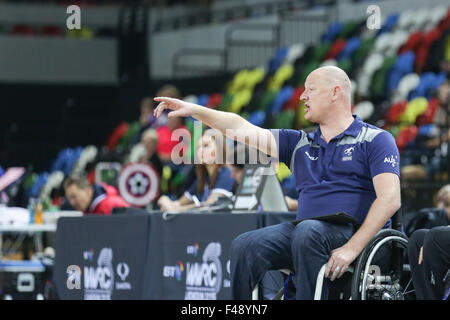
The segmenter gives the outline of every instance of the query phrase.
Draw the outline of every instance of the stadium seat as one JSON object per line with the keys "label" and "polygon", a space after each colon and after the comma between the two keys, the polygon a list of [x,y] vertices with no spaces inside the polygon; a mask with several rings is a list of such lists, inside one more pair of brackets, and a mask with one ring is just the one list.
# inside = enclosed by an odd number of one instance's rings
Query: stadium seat
{"label": "stadium seat", "polygon": [[398,120],[398,122],[402,124],[411,125],[415,123],[418,116],[424,113],[427,108],[428,104],[428,100],[426,98],[422,97],[417,97],[408,102],[406,108],[403,113],[399,115]]}
{"label": "stadium seat", "polygon": [[391,41],[388,46],[385,52],[386,55],[396,55],[400,47],[406,43],[409,37],[409,33],[406,31],[401,29],[397,29],[399,30],[394,31],[391,36]]}
{"label": "stadium seat", "polygon": [[296,81],[295,86],[304,85],[304,84],[309,73],[316,69],[320,66],[320,63],[318,61],[314,60],[310,62],[304,67],[300,76]]}
{"label": "stadium seat", "polygon": [[115,128],[110,136],[107,140],[106,144],[109,150],[112,151],[116,146],[121,137],[127,132],[129,128],[129,124],[127,122],[123,122],[118,125]]}
{"label": "stadium seat", "polygon": [[316,45],[312,54],[309,61],[316,61],[321,62],[329,51],[331,47],[331,44],[327,42],[323,42]]}
{"label": "stadium seat", "polygon": [[441,84],[445,79],[445,73],[441,72],[440,74],[436,74],[432,72],[426,72],[421,75],[419,83],[416,88],[409,93],[408,99],[410,100],[419,97],[426,97],[428,100],[434,92]]}
{"label": "stadium seat", "polygon": [[404,100],[400,101],[395,103],[396,104],[391,105],[388,111],[384,117],[388,124],[394,124],[398,123],[398,119],[401,114],[403,114],[406,109],[406,107],[408,103],[408,101]]}
{"label": "stadium seat", "polygon": [[424,6],[419,10],[417,10],[414,18],[412,21],[412,30],[424,30],[428,20],[429,20],[430,14],[430,9]]}
{"label": "stadium seat", "polygon": [[398,148],[400,152],[401,153],[406,146],[410,143],[414,141],[418,133],[418,129],[416,125],[411,125],[400,130],[396,138],[396,143]]}
{"label": "stadium seat", "polygon": [[276,97],[278,93],[277,91],[266,91],[263,96],[260,103],[259,109],[262,110],[267,110],[270,105],[272,104]]}
{"label": "stadium seat", "polygon": [[386,50],[387,51],[391,44],[393,39],[392,39],[394,34],[392,33],[384,33],[382,34],[376,38],[373,48],[373,51],[381,54],[385,54]]}
{"label": "stadium seat", "polygon": [[189,95],[185,97],[184,98],[183,100],[190,103],[197,104],[198,99],[196,95],[190,94],[192,95]]}
{"label": "stadium seat", "polygon": [[411,33],[406,43],[399,48],[398,53],[400,54],[407,51],[413,51],[415,52],[424,40],[424,33],[420,30],[413,33]]}
{"label": "stadium seat", "polygon": [[295,112],[291,110],[285,110],[280,113],[278,117],[275,118],[274,127],[279,129],[283,128],[288,129],[293,128],[293,123],[295,119]]}
{"label": "stadium seat", "polygon": [[439,101],[437,97],[433,97],[428,103],[427,109],[426,109],[424,113],[419,116],[416,121],[416,125],[420,126],[434,123],[434,118],[438,109],[439,109]]}
{"label": "stadium seat", "polygon": [[297,59],[301,58],[304,53],[306,50],[306,48],[304,44],[300,43],[295,43],[289,47],[288,52],[284,61],[286,63],[291,64],[293,65]]}
{"label": "stadium seat", "polygon": [[28,25],[22,24],[18,24],[20,25],[14,25],[11,30],[11,34],[13,35],[24,36],[31,36],[35,34],[35,31],[33,27]]}
{"label": "stadium seat", "polygon": [[198,94],[197,100],[197,104],[201,105],[202,106],[207,106],[207,104],[209,100],[209,95],[207,94],[200,94],[199,96]]}
{"label": "stadium seat", "polygon": [[331,59],[335,60],[339,54],[343,51],[346,45],[347,41],[348,40],[344,39],[340,38],[342,39],[337,39],[331,46],[328,52],[324,57],[323,59],[326,60]]}
{"label": "stadium seat", "polygon": [[300,97],[304,91],[304,87],[302,86],[301,86],[294,88],[294,89],[290,99],[289,100],[285,105],[284,110],[297,110],[298,106],[300,102]]}
{"label": "stadium seat", "polygon": [[347,74],[351,73],[352,66],[352,62],[351,59],[342,59],[338,62],[337,66],[346,72]]}
{"label": "stadium seat", "polygon": [[265,112],[261,110],[258,110],[250,114],[248,121],[254,125],[257,126],[261,126],[263,125],[266,118],[266,114]]}
{"label": "stadium seat", "polygon": [[207,103],[207,106],[213,108],[217,108],[220,104],[222,100],[223,96],[221,93],[215,93],[211,94]]}
{"label": "stadium seat", "polygon": [[370,37],[372,38],[363,39],[362,37],[361,43],[357,50],[356,49],[353,55],[352,54],[352,59],[357,63],[364,60],[367,57],[375,42],[375,37]]}
{"label": "stadium seat", "polygon": [[50,26],[44,26],[41,28],[39,33],[42,35],[47,36],[51,36],[55,37],[64,36],[64,32],[61,28],[57,26],[53,26],[49,25]]}
{"label": "stadium seat", "polygon": [[239,71],[235,74],[235,75],[229,86],[228,93],[234,94],[246,86],[246,82],[249,71],[248,69],[243,69]]}
{"label": "stadium seat", "polygon": [[407,11],[403,11],[400,15],[397,23],[397,27],[404,30],[409,31],[410,27],[413,25],[413,21],[415,17],[416,12],[412,10],[405,10]]}
{"label": "stadium seat", "polygon": [[233,94],[228,93],[224,95],[222,100],[219,106],[218,105],[218,110],[223,111],[228,109],[233,99]]}
{"label": "stadium seat", "polygon": [[372,102],[368,101],[362,101],[355,105],[354,112],[354,114],[358,115],[363,121],[367,120],[371,118],[374,112],[374,106]]}
{"label": "stadium seat", "polygon": [[333,42],[341,30],[343,26],[343,24],[339,22],[336,22],[329,25],[326,31],[322,36],[321,38],[322,42],[326,42],[330,43]]}
{"label": "stadium seat", "polygon": [[395,94],[392,100],[395,100],[395,102],[401,100],[405,100],[409,97],[408,96],[411,91],[412,90],[416,88],[420,81],[420,76],[415,73],[412,73],[405,75],[400,81],[395,92]]}
{"label": "stadium seat", "polygon": [[286,57],[288,53],[288,47],[280,47],[274,57],[270,60],[268,69],[270,74],[274,73],[281,65],[283,61]]}
{"label": "stadium seat", "polygon": [[229,111],[236,113],[239,113],[244,106],[248,105],[251,99],[252,95],[251,91],[248,89],[243,89],[234,95],[233,99],[231,103]]}
{"label": "stadium seat", "polygon": [[337,36],[337,39],[346,39],[350,38],[356,34],[358,30],[359,26],[359,24],[357,21],[351,20],[352,21],[345,22],[342,26],[342,27]]}
{"label": "stadium seat", "polygon": [[394,66],[388,75],[387,84],[388,93],[390,93],[396,89],[402,77],[409,73],[413,72],[414,62],[415,56],[412,51],[408,51],[403,53],[398,56]]}
{"label": "stadium seat", "polygon": [[399,19],[399,14],[397,13],[393,13],[388,16],[385,22],[381,28],[377,33],[377,37],[378,36],[384,33],[389,32],[394,29]]}
{"label": "stadium seat", "polygon": [[291,78],[294,73],[294,67],[290,64],[285,64],[281,66],[276,71],[271,82],[269,83],[268,90],[274,91],[278,91],[283,86],[285,82]]}
{"label": "stadium seat", "polygon": [[382,65],[375,73],[372,79],[371,91],[372,97],[379,97],[387,95],[387,86],[386,79],[387,81],[387,76],[390,70],[396,62],[397,58],[395,55],[391,57],[386,57]]}
{"label": "stadium seat", "polygon": [[423,44],[422,42],[421,46],[417,49],[416,64],[421,68],[425,67],[427,61],[429,50],[433,42],[434,42],[440,38],[441,34],[440,28],[436,28],[432,30],[425,34]]}
{"label": "stadium seat", "polygon": [[447,13],[447,6],[443,5],[438,5],[440,6],[433,7],[430,11],[429,19],[425,27],[425,30],[430,30],[436,28],[441,21],[446,17]]}
{"label": "stadium seat", "polygon": [[350,59],[353,53],[359,48],[361,44],[361,40],[359,37],[355,36],[347,40],[345,47],[342,51],[338,54],[337,59],[339,61],[346,59]]}
{"label": "stadium seat", "polygon": [[268,112],[272,114],[279,114],[285,104],[289,101],[294,91],[294,87],[286,86],[281,89],[278,93],[275,99],[271,105],[269,107]]}

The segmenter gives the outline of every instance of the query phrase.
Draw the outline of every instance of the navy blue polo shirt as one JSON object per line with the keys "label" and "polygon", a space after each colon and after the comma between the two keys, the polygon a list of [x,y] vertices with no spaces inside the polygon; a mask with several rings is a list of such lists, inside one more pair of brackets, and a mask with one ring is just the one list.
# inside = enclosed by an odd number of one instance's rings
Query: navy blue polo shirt
{"label": "navy blue polo shirt", "polygon": [[376,196],[372,178],[381,173],[389,172],[399,175],[399,153],[394,138],[390,133],[375,126],[363,122],[358,116],[354,116],[354,121],[344,132],[335,137],[327,144],[322,135],[319,126],[314,132],[308,133],[301,130],[279,129],[271,130],[277,142],[279,154],[279,161],[284,162],[290,169],[295,178],[296,189],[299,193],[297,219],[310,218],[340,212],[345,212],[355,217],[358,224],[362,224]]}
{"label": "navy blue polo shirt", "polygon": [[233,196],[232,191],[235,181],[231,175],[231,170],[227,166],[223,166],[219,168],[216,178],[215,184],[213,189],[209,190],[208,180],[210,179],[206,175],[205,187],[202,194],[197,194],[197,186],[198,180],[195,180],[190,187],[186,190],[184,194],[188,199],[193,201],[194,194],[200,202],[205,202],[212,193],[218,193],[229,197]]}

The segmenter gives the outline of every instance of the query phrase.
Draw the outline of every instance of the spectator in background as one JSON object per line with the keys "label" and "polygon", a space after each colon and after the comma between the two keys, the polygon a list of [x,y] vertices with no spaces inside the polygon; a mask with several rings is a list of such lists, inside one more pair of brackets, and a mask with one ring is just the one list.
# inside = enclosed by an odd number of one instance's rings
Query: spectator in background
{"label": "spectator in background", "polygon": [[85,177],[69,177],[63,183],[65,194],[72,207],[76,210],[82,211],[84,213],[107,215],[111,214],[113,208],[120,207],[129,207],[130,205],[121,198],[117,190],[113,187],[104,183],[91,185]]}
{"label": "spectator in background", "polygon": [[226,147],[226,142],[224,136],[219,133],[216,130],[210,129],[205,131],[203,135],[199,139],[195,153],[196,159],[201,164],[195,164],[196,179],[194,182],[178,200],[174,201],[167,196],[163,196],[158,200],[158,204],[162,211],[184,211],[193,208],[214,203],[216,199],[221,196],[231,197],[233,187],[236,181],[232,178],[230,169],[225,165]]}
{"label": "spectator in background", "polygon": [[436,204],[437,208],[441,208],[445,209],[449,223],[450,225],[450,184],[447,184],[440,189],[437,194]]}
{"label": "spectator in background", "polygon": [[163,162],[170,162],[171,158],[172,149],[181,142],[176,140],[172,140],[172,135],[175,130],[180,129],[186,129],[183,118],[177,117],[173,117],[168,119],[167,125],[163,125],[157,128],[156,130],[158,138],[158,142],[156,147],[156,151],[159,156]]}
{"label": "spectator in background", "polygon": [[143,132],[151,128],[156,129],[160,125],[160,121],[153,115],[154,105],[153,99],[150,97],[144,97],[141,101],[140,108],[140,112],[139,119],[140,129],[137,135],[133,139],[133,145],[134,145],[140,142],[142,137]]}
{"label": "spectator in background", "polygon": [[[163,117],[158,119],[160,125],[159,125],[157,129],[158,139],[157,152],[163,162],[169,162],[171,159],[171,154],[172,150],[180,141],[171,141],[172,133],[177,129],[182,128],[186,128],[184,124],[184,118],[178,117],[174,117],[168,118],[165,114]],[[181,99],[182,96],[179,90],[174,86],[170,84],[166,84],[157,91],[157,96],[161,96],[174,98]],[[171,168],[175,171],[178,171],[177,168]]]}
{"label": "spectator in background", "polygon": [[450,226],[440,226],[430,229],[421,229],[414,232],[410,238],[408,244],[408,254],[412,278],[417,300],[442,300],[447,291],[447,299],[450,280]]}
{"label": "spectator in background", "polygon": [[141,100],[140,116],[139,120],[144,132],[147,128],[154,128],[158,126],[158,122],[156,117],[153,115],[154,105],[153,99],[150,97],[146,97]]}
{"label": "spectator in background", "polygon": [[450,81],[446,80],[439,88],[437,93],[439,104],[439,108],[436,113],[434,119],[434,123],[437,128],[437,132],[435,136],[427,141],[427,146],[430,148],[437,148],[441,146],[441,144],[448,142],[450,135],[450,128],[447,127],[450,122]]}
{"label": "spectator in background", "polygon": [[152,129],[148,129],[142,133],[141,143],[145,148],[144,154],[140,160],[140,162],[149,163],[153,165],[153,166],[159,174],[160,178],[162,176],[163,164],[160,159],[156,151],[157,147],[158,140],[158,136],[156,130]]}

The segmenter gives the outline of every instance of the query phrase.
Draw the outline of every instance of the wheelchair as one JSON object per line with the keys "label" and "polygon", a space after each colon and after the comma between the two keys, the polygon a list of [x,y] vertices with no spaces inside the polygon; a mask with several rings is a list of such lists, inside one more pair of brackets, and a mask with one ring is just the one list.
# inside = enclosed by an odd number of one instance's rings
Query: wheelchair
{"label": "wheelchair", "polygon": [[[407,254],[408,238],[402,231],[402,214],[399,210],[391,219],[391,228],[380,230],[367,245],[357,258],[349,267],[341,278],[330,281],[328,300],[415,300],[415,297]],[[282,287],[271,298],[277,300],[289,299],[288,294],[295,296],[293,285],[289,286],[287,280]],[[320,270],[316,282],[314,300],[321,300],[322,292],[325,275],[326,263]],[[264,299],[264,294],[267,290],[260,281],[253,291],[251,299]],[[293,275],[293,271],[289,269],[278,270],[289,278]]]}

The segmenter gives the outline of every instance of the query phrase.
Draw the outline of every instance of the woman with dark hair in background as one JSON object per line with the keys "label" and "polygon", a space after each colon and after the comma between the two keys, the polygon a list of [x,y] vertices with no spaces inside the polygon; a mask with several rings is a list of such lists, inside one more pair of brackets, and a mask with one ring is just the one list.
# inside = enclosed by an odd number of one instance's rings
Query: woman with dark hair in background
{"label": "woman with dark hair in background", "polygon": [[174,201],[167,196],[162,196],[158,201],[158,205],[162,211],[185,211],[206,204],[213,204],[218,197],[223,196],[231,197],[233,187],[236,181],[232,178],[230,169],[224,165],[226,153],[226,144],[225,137],[215,130],[210,129],[205,131],[198,141],[195,154],[196,159],[195,166],[196,179],[193,183],[178,200]]}

